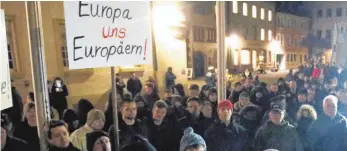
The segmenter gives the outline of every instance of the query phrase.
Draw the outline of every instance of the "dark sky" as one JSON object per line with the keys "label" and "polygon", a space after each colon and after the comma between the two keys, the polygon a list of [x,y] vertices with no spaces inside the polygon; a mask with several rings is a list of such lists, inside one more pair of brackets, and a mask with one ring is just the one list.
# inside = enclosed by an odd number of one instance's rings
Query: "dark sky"
{"label": "dark sky", "polygon": [[303,16],[310,17],[309,14],[308,8],[306,7],[302,1],[280,1],[276,2],[276,11],[279,12],[288,13],[299,16]]}

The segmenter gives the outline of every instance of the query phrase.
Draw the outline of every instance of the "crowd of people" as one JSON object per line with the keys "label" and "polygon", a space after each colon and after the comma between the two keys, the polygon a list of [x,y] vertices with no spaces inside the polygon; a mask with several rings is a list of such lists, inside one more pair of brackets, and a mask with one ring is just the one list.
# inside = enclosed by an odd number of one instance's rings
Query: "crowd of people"
{"label": "crowd of people", "polygon": [[[277,151],[347,151],[347,91],[344,87],[347,70],[340,71],[334,66],[326,66],[313,63],[308,63],[299,67],[297,72],[291,71],[283,78],[268,84],[260,81],[258,76],[244,75],[240,81],[234,83],[232,89],[227,89],[228,99],[222,100],[217,99],[216,79],[211,72],[207,76],[207,84],[201,87],[195,84],[190,85],[186,95],[183,84],[175,84],[176,77],[172,72],[172,68],[169,68],[165,78],[166,84],[164,97],[160,99],[155,80],[151,78],[142,84],[134,72],[125,85],[118,73],[116,78],[118,114],[113,114],[113,96],[110,92],[105,111],[97,110],[88,99],[80,99],[76,109],[68,109],[66,98],[68,91],[61,78],[57,78],[49,87],[52,116],[52,120],[44,126],[48,136],[49,151],[114,151],[116,138],[113,116],[118,116],[118,140],[121,151]],[[26,103],[22,105],[18,94],[13,86],[13,92],[14,107],[3,111],[1,115],[1,151],[21,151],[25,150],[36,151],[40,150],[40,143],[37,128],[34,94],[31,92]]]}

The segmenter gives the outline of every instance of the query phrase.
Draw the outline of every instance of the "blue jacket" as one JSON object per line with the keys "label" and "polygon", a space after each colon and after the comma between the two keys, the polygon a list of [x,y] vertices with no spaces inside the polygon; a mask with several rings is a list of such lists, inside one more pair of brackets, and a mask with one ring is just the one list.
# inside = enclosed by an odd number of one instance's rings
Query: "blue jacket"
{"label": "blue jacket", "polygon": [[218,120],[209,128],[205,131],[205,139],[208,151],[243,151],[247,148],[248,140],[248,134],[246,130],[241,126],[234,122],[230,123],[229,127],[222,123]]}
{"label": "blue jacket", "polygon": [[346,117],[342,116],[339,112],[336,117],[332,119],[323,114],[313,123],[309,131],[309,144],[312,151],[346,151],[347,149],[347,122]]}

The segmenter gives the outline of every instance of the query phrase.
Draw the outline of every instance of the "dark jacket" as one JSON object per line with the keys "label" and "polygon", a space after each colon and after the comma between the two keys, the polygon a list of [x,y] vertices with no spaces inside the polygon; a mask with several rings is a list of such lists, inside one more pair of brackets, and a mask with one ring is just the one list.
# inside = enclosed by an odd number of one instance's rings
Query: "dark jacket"
{"label": "dark jacket", "polygon": [[19,139],[7,136],[6,138],[6,142],[5,147],[0,151],[21,151],[32,150],[28,144],[24,141]]}
{"label": "dark jacket", "polygon": [[236,90],[232,91],[231,95],[229,96],[229,100],[233,103],[234,103],[238,102],[239,98],[239,96],[242,91],[234,91]]}
{"label": "dark jacket", "polygon": [[309,136],[310,144],[309,144],[312,151],[346,151],[347,149],[347,122],[346,118],[339,113],[338,113],[336,117],[332,119],[323,114],[313,123],[309,131]]}
{"label": "dark jacket", "polygon": [[21,119],[23,110],[22,100],[18,92],[15,87],[13,87],[11,88],[12,94],[12,107],[9,108],[1,111],[2,113],[6,113],[9,117],[14,126],[15,127],[20,124]]}
{"label": "dark jacket", "polygon": [[68,106],[66,96],[70,95],[69,94],[67,87],[64,85],[63,84],[62,91],[63,92],[57,92],[56,88],[58,87],[54,86],[52,88],[52,105],[56,110],[57,108],[58,114],[59,112],[59,117],[62,117],[63,111],[68,108]]}
{"label": "dark jacket", "polygon": [[303,148],[299,137],[294,126],[285,121],[283,121],[281,125],[277,125],[273,124],[270,120],[268,122],[258,129],[258,130],[255,137],[254,147],[255,147],[254,151],[262,151],[268,149],[276,149],[280,151],[303,151]]}
{"label": "dark jacket", "polygon": [[159,151],[177,151],[178,149],[179,142],[177,138],[174,137],[176,133],[175,126],[166,119],[165,118],[161,124],[162,125],[155,125],[153,118],[150,118],[144,121],[145,125],[147,125],[149,132],[149,137],[148,139],[151,144]]}
{"label": "dark jacket", "polygon": [[80,151],[80,150],[72,145],[72,143],[70,143],[70,145],[66,148],[58,148],[54,146],[49,146],[49,150],[47,151]]}
{"label": "dark jacket", "polygon": [[37,127],[30,127],[26,121],[24,121],[19,124],[17,128],[14,129],[14,131],[13,136],[19,139],[23,140],[28,143],[29,147],[30,148],[34,151],[39,151],[40,149],[40,143],[38,135]]}
{"label": "dark jacket", "polygon": [[312,118],[310,118],[302,117],[299,121],[298,119],[298,124],[297,131],[301,141],[303,145],[304,150],[306,151],[310,151],[309,145],[308,142],[309,142],[308,137],[308,133],[309,129],[314,121]]}
{"label": "dark jacket", "polygon": [[176,77],[175,74],[174,74],[171,72],[167,72],[166,75],[165,80],[165,84],[167,89],[171,88],[175,85],[175,81]]}
{"label": "dark jacket", "polygon": [[[148,138],[148,131],[147,127],[143,124],[141,120],[136,120],[134,124],[132,125],[128,125],[124,122],[122,118],[120,118],[119,121],[119,143],[121,148],[132,136],[137,135],[137,134],[146,137],[144,138]],[[114,126],[111,126],[109,132],[111,140],[112,142],[114,139]],[[112,147],[114,147],[113,145]]]}
{"label": "dark jacket", "polygon": [[192,114],[188,113],[186,113],[188,114],[184,117],[178,120],[178,122],[180,130],[181,137],[183,136],[183,132],[186,128],[191,127],[193,128],[196,133],[203,137],[204,135],[204,131],[211,125],[213,121],[208,122],[207,120],[209,119],[205,118],[201,113],[200,116],[195,119],[193,118]]}
{"label": "dark jacket", "polygon": [[150,95],[146,95],[142,96],[144,97],[146,102],[145,102],[148,106],[147,105],[148,109],[152,110],[150,109],[152,109],[155,102],[159,100],[160,100],[160,99],[157,93],[153,91]]}
{"label": "dark jacket", "polygon": [[131,93],[133,97],[138,93],[140,93],[142,89],[142,85],[141,81],[137,78],[136,79],[130,78],[129,78],[127,82],[127,90]]}
{"label": "dark jacket", "polygon": [[118,79],[116,79],[116,89],[118,90],[116,90],[119,95],[123,98],[125,85],[123,81],[124,80]]}
{"label": "dark jacket", "polygon": [[218,119],[212,126],[205,131],[205,139],[208,151],[243,151],[247,148],[248,136],[247,131],[241,126],[234,122],[233,122],[229,124],[231,125],[227,126],[220,121]]}

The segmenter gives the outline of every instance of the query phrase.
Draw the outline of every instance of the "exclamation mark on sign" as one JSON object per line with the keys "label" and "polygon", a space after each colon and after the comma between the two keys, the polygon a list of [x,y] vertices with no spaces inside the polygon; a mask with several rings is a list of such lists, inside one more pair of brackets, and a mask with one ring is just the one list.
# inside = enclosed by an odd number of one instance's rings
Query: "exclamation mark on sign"
{"label": "exclamation mark on sign", "polygon": [[146,60],[146,56],[147,44],[147,39],[145,39],[144,51],[144,55],[143,59]]}

